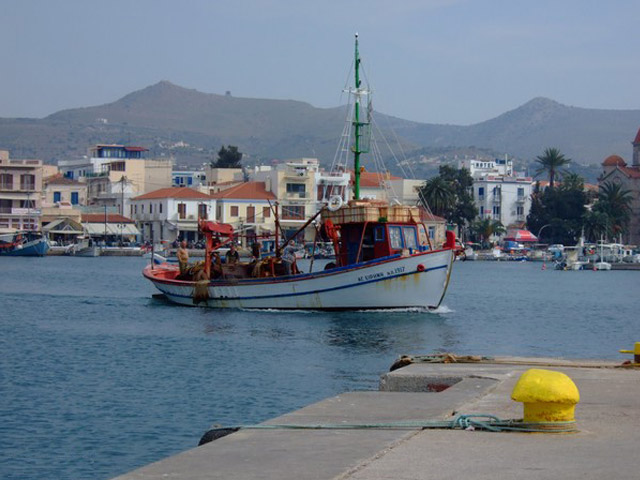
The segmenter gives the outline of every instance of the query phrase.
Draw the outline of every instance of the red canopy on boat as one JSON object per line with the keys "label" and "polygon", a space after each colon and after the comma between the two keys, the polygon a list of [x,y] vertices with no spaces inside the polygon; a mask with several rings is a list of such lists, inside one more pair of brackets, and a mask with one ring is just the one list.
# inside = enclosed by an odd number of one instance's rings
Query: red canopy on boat
{"label": "red canopy on boat", "polygon": [[504,240],[510,241],[521,242],[537,242],[538,238],[528,230],[510,230]]}

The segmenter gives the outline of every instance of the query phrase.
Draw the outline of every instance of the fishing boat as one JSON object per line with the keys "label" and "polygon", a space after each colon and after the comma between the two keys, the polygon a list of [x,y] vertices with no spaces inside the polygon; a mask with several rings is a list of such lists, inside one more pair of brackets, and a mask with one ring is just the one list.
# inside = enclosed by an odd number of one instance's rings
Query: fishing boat
{"label": "fishing boat", "polygon": [[[347,203],[339,196],[334,196],[290,238],[317,221],[333,246],[335,261],[329,262],[322,271],[299,272],[296,267],[294,255],[287,256],[289,241],[279,242],[280,234],[276,235],[273,255],[246,263],[222,264],[217,249],[232,242],[235,233],[231,225],[199,219],[199,229],[205,238],[205,260],[181,271],[177,264],[151,262],[142,273],[168,300],[181,305],[195,305],[218,308],[332,310],[357,310],[402,308],[419,309],[435,309],[441,304],[448,286],[456,250],[456,240],[454,232],[447,232],[444,246],[434,245],[421,219],[418,207],[392,204],[385,202],[360,199],[360,155],[366,151],[362,144],[363,130],[370,122],[360,120],[361,98],[369,93],[361,86],[359,71],[360,59],[356,34],[355,49],[355,87],[349,90],[355,98],[351,123],[353,130],[351,150],[354,164],[354,198]],[[278,231],[277,204],[274,212]]]}
{"label": "fishing boat", "polygon": [[45,236],[38,232],[27,231],[0,235],[0,256],[45,256],[50,247],[48,242]]}

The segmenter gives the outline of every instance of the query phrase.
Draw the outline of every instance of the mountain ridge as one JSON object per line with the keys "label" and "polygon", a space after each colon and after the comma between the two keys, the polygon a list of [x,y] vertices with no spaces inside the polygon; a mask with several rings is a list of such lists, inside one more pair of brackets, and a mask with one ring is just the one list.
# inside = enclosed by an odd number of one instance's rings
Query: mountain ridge
{"label": "mountain ridge", "polygon": [[[102,105],[60,110],[41,119],[17,118],[0,118],[0,148],[8,149],[15,158],[40,158],[49,162],[84,154],[88,147],[96,143],[140,144],[148,148],[156,155],[174,155],[180,160],[193,165],[211,160],[222,144],[237,145],[246,157],[259,161],[309,156],[318,157],[324,165],[332,160],[345,122],[346,107],[318,108],[299,100],[258,99],[199,92],[164,80]],[[472,125],[426,124],[377,113],[376,119],[382,130],[396,132],[391,135],[408,155],[419,150],[458,147],[483,149],[531,161],[547,147],[558,147],[566,156],[580,163],[597,164],[612,153],[630,157],[630,142],[640,126],[640,110],[590,109],[565,105],[544,97],[536,97],[524,104],[493,118]],[[174,147],[177,143],[189,147]]]}

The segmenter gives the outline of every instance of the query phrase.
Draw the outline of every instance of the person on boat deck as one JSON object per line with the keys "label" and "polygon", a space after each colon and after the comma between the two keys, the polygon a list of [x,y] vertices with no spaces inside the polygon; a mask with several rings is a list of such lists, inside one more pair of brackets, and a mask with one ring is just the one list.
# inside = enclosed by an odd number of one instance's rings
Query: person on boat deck
{"label": "person on boat deck", "polygon": [[187,271],[188,267],[189,256],[188,252],[186,248],[187,247],[187,243],[184,239],[181,243],[179,248],[177,252],[177,256],[179,264],[180,274],[184,274]]}
{"label": "person on boat deck", "polygon": [[227,265],[234,265],[238,263],[239,263],[239,255],[238,251],[237,251],[234,243],[231,243],[229,251],[226,253],[226,257],[225,257]]}
{"label": "person on boat deck", "polygon": [[294,266],[296,260],[295,253],[296,248],[294,244],[293,240],[290,240],[287,245],[283,250],[282,256],[281,258],[284,265],[285,269],[287,275],[291,275],[294,270],[293,266]]}
{"label": "person on boat deck", "polygon": [[253,263],[254,263],[260,260],[260,245],[258,242],[254,242],[252,246],[252,254],[253,260],[252,258]]}
{"label": "person on boat deck", "polygon": [[211,260],[211,279],[217,279],[223,276],[223,270],[221,258],[218,252],[213,252]]}

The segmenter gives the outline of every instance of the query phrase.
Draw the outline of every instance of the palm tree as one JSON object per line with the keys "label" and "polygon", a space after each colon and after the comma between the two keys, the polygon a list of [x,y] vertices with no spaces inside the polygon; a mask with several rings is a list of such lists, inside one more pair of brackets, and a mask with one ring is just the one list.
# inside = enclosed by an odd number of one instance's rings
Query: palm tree
{"label": "palm tree", "polygon": [[553,189],[555,177],[561,174],[560,169],[568,165],[571,160],[567,158],[556,148],[547,148],[542,156],[537,156],[536,162],[540,165],[536,173],[536,176],[544,172],[547,172],[549,177],[549,185]]}
{"label": "palm tree", "polygon": [[446,214],[454,208],[456,199],[455,192],[449,183],[439,175],[428,180],[424,185],[421,190],[422,197],[429,207],[432,213],[439,216],[446,216]]}
{"label": "palm tree", "polygon": [[628,190],[623,189],[619,183],[607,182],[600,186],[599,198],[594,207],[594,211],[604,213],[607,217],[608,230],[614,238],[615,237],[626,230],[628,224],[631,216],[631,211],[632,193]]}
{"label": "palm tree", "polygon": [[471,226],[471,230],[475,235],[479,236],[484,247],[492,235],[499,235],[504,234],[506,230],[503,225],[500,221],[489,218],[485,218],[483,219],[478,219],[473,222]]}

